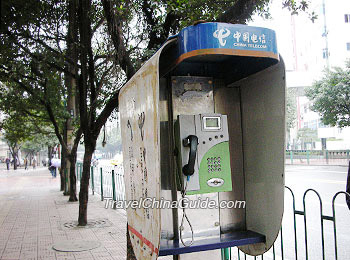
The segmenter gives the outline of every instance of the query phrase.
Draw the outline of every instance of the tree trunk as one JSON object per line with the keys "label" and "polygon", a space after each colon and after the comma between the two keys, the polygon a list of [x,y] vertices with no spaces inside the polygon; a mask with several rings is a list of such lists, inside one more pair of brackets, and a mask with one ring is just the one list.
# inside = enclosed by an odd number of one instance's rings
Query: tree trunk
{"label": "tree trunk", "polygon": [[11,154],[13,158],[14,171],[15,170],[17,169],[17,163],[16,159],[17,155],[16,148],[17,144],[13,145],[10,145],[8,142],[8,146]]}
{"label": "tree trunk", "polygon": [[76,173],[75,175],[76,170],[77,152],[78,147],[80,139],[81,139],[82,131],[80,127],[77,131],[73,145],[69,158],[70,160],[70,173],[71,171],[70,178],[70,183],[71,187],[70,188],[71,192],[69,201],[76,201],[78,200],[76,196]]}
{"label": "tree trunk", "polygon": [[65,183],[65,179],[64,172],[62,171],[62,167],[59,173],[60,175],[60,191],[64,191]]}
{"label": "tree trunk", "polygon": [[64,191],[63,194],[63,195],[67,195],[66,187],[65,182],[66,176],[66,156],[67,156],[64,151],[64,149],[62,149],[61,152],[61,163],[60,176],[60,182],[61,184],[60,191]]}
{"label": "tree trunk", "polygon": [[48,147],[48,162],[46,163],[50,164],[52,157],[53,151],[53,147],[49,146]]}
{"label": "tree trunk", "polygon": [[64,191],[65,182],[65,178],[64,173],[62,170],[62,167],[59,173],[60,175],[60,191]]}
{"label": "tree trunk", "polygon": [[31,167],[33,158],[33,153],[31,150],[30,155],[29,167],[30,165]]}
{"label": "tree trunk", "polygon": [[[65,83],[67,87],[67,111],[70,115],[66,122],[66,132],[65,137],[69,155],[68,154],[67,168],[69,165],[69,183],[68,181],[69,189],[69,195],[70,193],[69,201],[77,201],[76,192],[76,177],[75,173],[76,155],[76,148],[73,152],[74,140],[74,130],[73,121],[76,116],[75,106],[76,86],[76,79],[71,75],[78,75],[77,66],[78,61],[78,57],[76,47],[78,40],[78,30],[76,18],[76,11],[78,3],[77,0],[69,0],[69,10],[67,38],[67,54],[71,60],[66,62],[65,66],[70,73],[65,73]],[[75,138],[81,138],[76,135]]]}
{"label": "tree trunk", "polygon": [[13,156],[14,170],[17,170],[17,153],[13,152]]}
{"label": "tree trunk", "polygon": [[79,201],[79,210],[78,225],[81,226],[85,226],[87,223],[87,209],[88,201],[89,187],[90,171],[92,155],[95,149],[95,146],[90,143],[85,142],[85,150],[83,162],[83,169],[82,176],[80,184]]}
{"label": "tree trunk", "polygon": [[70,159],[70,172],[69,176],[70,180],[70,194],[69,201],[71,202],[78,201],[76,194],[76,173],[75,175],[76,167],[76,152],[74,155],[73,151],[72,151],[69,157]]}

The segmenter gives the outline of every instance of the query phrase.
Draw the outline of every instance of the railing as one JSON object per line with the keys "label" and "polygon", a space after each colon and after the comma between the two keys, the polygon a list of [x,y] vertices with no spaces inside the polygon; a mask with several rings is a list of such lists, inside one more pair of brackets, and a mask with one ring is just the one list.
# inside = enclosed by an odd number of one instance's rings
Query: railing
{"label": "railing", "polygon": [[[110,199],[114,202],[119,201],[123,201],[125,198],[124,173],[122,166],[108,166],[104,165],[102,166],[91,166],[90,171],[90,185],[93,195],[98,193],[101,197],[101,201],[106,199]],[[77,181],[80,182],[82,174],[82,170],[83,166],[82,163],[77,163],[76,169]],[[106,206],[108,207],[108,203]]]}
{"label": "railing", "polygon": [[[320,241],[320,252],[313,251],[312,259],[337,259],[345,259],[343,255],[339,258],[338,243],[338,234],[336,212],[336,199],[342,194],[350,198],[350,194],[343,191],[339,191],[333,196],[331,204],[332,213],[329,215],[324,214],[324,209],[323,202],[319,193],[313,189],[306,190],[303,195],[302,210],[297,210],[296,205],[296,201],[294,193],[291,188],[285,186],[286,190],[290,195],[291,200],[290,205],[285,205],[285,209],[284,220],[278,236],[274,244],[269,251],[262,255],[258,256],[248,256],[237,248],[226,248],[221,250],[222,260],[241,259],[275,259],[296,259],[309,259],[310,255],[310,248],[308,237],[309,237],[308,218],[310,213],[307,209],[306,197],[310,194],[315,194],[319,203],[319,223]],[[122,167],[104,166],[102,167],[91,167],[91,181],[90,185],[93,193],[97,193],[101,196],[101,200],[108,198],[114,202],[125,200],[125,192],[123,175],[124,175]],[[332,235],[327,236],[328,244],[325,240],[325,223],[330,223],[332,226]],[[82,164],[78,163],[76,168],[78,182],[81,178],[82,168]],[[326,258],[326,245],[331,244],[333,253],[330,252],[329,247],[327,247],[327,256],[331,256]],[[286,207],[291,207],[291,215],[286,215]],[[285,219],[291,219],[292,225],[285,223]],[[285,230],[289,230],[287,240],[284,236]],[[297,220],[300,215],[304,221]],[[286,257],[286,251],[289,251],[289,255]],[[108,208],[109,203],[105,205]],[[318,255],[316,258],[314,254]]]}
{"label": "railing", "polygon": [[286,164],[305,164],[309,165],[313,164],[314,165],[347,165],[350,158],[350,150],[286,150]]}
{"label": "railing", "polygon": [[[233,248],[226,249],[226,251],[222,250],[222,260],[241,259],[264,259],[264,257],[267,259],[308,259],[312,256],[312,259],[336,259],[334,260],[345,259],[344,255],[340,259],[338,249],[338,241],[336,212],[335,201],[341,193],[350,198],[350,194],[342,191],[338,192],[333,196],[331,205],[332,207],[332,214],[328,215],[324,214],[324,209],[322,200],[320,195],[315,189],[309,189],[304,192],[303,197],[303,210],[296,210],[296,205],[295,196],[292,190],[286,186],[286,190],[288,190],[292,197],[292,212],[293,232],[292,236],[294,236],[287,245],[283,237],[283,231],[286,227],[286,224],[282,225],[279,235],[275,243],[269,251],[262,255],[253,257],[249,256],[242,252],[237,248],[233,249]],[[310,256],[310,249],[308,237],[309,237],[308,218],[310,212],[307,211],[306,198],[309,193],[314,193],[316,196],[319,203],[319,222],[320,224],[319,229],[321,236],[320,252],[316,252],[313,250],[313,255]],[[325,227],[326,220],[332,224],[333,232],[333,237],[328,237],[328,243],[326,245],[333,244],[333,253],[331,253],[328,246],[328,258],[326,258]],[[286,257],[285,250],[286,245],[289,249],[293,248],[294,254],[291,256]],[[302,216],[303,220],[302,225],[298,224],[297,216]],[[304,235],[297,231],[299,226],[304,231]],[[315,253],[322,257],[315,258]],[[301,236],[304,239],[300,239]],[[329,241],[333,239],[333,241]]]}

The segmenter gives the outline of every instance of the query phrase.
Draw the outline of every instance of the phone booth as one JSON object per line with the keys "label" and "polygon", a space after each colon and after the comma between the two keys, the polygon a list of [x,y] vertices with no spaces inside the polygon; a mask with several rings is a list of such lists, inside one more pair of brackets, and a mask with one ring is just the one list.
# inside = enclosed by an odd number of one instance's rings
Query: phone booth
{"label": "phone booth", "polygon": [[138,259],[156,259],[161,256],[172,255],[177,259],[219,259],[222,248],[238,246],[242,251],[250,255],[259,255],[269,250],[278,236],[283,214],[284,190],[285,110],[285,66],[277,51],[275,32],[269,29],[249,26],[219,23],[202,23],[184,29],[177,35],[169,39],[143,66],[121,90],[119,100],[122,133],[126,196],[126,200],[135,202],[138,206],[127,208],[128,228],[135,253]]}

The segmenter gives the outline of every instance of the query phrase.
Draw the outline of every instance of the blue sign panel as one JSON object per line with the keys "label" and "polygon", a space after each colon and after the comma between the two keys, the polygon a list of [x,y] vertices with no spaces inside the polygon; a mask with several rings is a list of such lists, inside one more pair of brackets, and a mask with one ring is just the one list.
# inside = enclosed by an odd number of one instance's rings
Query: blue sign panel
{"label": "blue sign panel", "polygon": [[178,38],[179,42],[178,46],[179,50],[178,51],[179,57],[194,52],[198,53],[198,51],[207,50],[209,54],[213,54],[217,53],[222,54],[246,56],[269,57],[278,59],[278,53],[277,49],[276,36],[274,31],[266,28],[255,27],[244,25],[220,23],[202,23],[197,25],[191,26],[184,29],[178,34]]}

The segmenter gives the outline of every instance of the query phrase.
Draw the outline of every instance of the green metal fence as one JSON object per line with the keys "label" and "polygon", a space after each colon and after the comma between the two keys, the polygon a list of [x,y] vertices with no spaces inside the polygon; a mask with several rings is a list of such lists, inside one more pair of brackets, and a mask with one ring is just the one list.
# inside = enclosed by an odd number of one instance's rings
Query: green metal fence
{"label": "green metal fence", "polygon": [[[286,197],[289,193],[291,197],[292,216],[288,216],[292,221],[292,227],[289,225],[288,229],[292,229],[292,234],[288,236],[288,241],[285,240],[283,231],[288,227],[283,224],[275,243],[267,253],[259,256],[248,256],[237,248],[226,248],[221,250],[222,260],[243,259],[274,259],[297,259],[315,259],[315,255],[310,255],[309,234],[308,219],[309,213],[307,206],[306,198],[312,194],[316,195],[319,207],[319,220],[320,224],[319,228],[321,244],[318,254],[322,256],[318,259],[326,260],[325,224],[326,222],[331,223],[333,231],[332,239],[333,249],[333,253],[330,259],[344,259],[339,257],[338,246],[338,235],[336,212],[336,206],[335,202],[341,194],[350,198],[350,194],[343,191],[337,192],[333,197],[331,203],[332,213],[327,216],[324,212],[323,202],[319,193],[313,189],[309,189],[304,192],[302,202],[302,210],[297,210],[295,195],[291,188],[286,186]],[[91,181],[90,185],[93,194],[96,193],[101,196],[101,200],[107,199],[114,201],[121,201],[125,199],[125,192],[123,174],[123,167],[104,166],[102,167],[91,167]],[[77,163],[76,172],[78,181],[80,181],[82,172],[82,163]],[[286,249],[293,251],[293,255],[286,256]],[[303,222],[297,221],[298,216],[302,217]],[[109,206],[106,203],[106,208]],[[344,230],[339,231],[344,233]]]}
{"label": "green metal fence", "polygon": [[[343,191],[338,192],[333,196],[331,204],[332,208],[332,214],[328,215],[324,214],[323,202],[319,193],[313,189],[306,190],[303,195],[302,210],[296,210],[296,202],[294,193],[291,188],[286,186],[286,189],[292,197],[293,225],[293,234],[294,238],[290,241],[293,243],[285,244],[283,237],[283,233],[284,225],[282,226],[278,237],[275,243],[268,252],[260,256],[251,257],[242,252],[237,248],[231,248],[227,250],[222,250],[222,260],[241,259],[283,259],[314,259],[333,259],[337,260],[346,258],[339,258],[338,245],[338,235],[335,200],[342,194],[350,198],[350,194]],[[307,223],[308,217],[306,198],[310,193],[314,193],[319,203],[319,220],[320,224],[319,228],[321,242],[319,255],[321,255],[321,258],[317,258],[313,255],[310,255],[310,249],[308,235],[309,228]],[[329,242],[328,245],[333,243],[333,253],[330,257],[326,258],[325,250],[326,246],[325,237],[325,230],[324,226],[326,221],[331,223],[333,230],[333,242]],[[300,228],[303,229],[304,234],[298,233],[297,216],[302,216],[303,220],[303,223]],[[294,255],[286,257],[285,252],[286,246],[290,249],[293,247]],[[300,241],[300,237],[302,237],[304,241]],[[313,249],[313,254],[316,254]],[[277,254],[277,247],[279,252]],[[341,231],[345,233],[345,230]]]}
{"label": "green metal fence", "polygon": [[[113,201],[119,201],[125,199],[124,174],[123,168],[120,166],[103,166],[91,166],[90,171],[90,186],[93,196],[96,192],[96,194],[100,195],[102,201],[106,199],[110,199]],[[78,161],[76,169],[77,181],[80,182],[82,173],[83,164]]]}
{"label": "green metal fence", "polygon": [[303,164],[312,165],[310,164],[317,165],[347,165],[350,158],[350,150],[286,150],[286,164]]}

